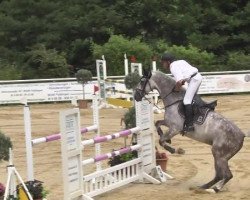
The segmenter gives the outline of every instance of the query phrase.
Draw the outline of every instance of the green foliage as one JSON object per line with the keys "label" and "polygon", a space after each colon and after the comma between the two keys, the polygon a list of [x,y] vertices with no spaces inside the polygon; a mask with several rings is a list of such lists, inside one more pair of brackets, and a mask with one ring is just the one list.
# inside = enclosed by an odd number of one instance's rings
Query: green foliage
{"label": "green foliage", "polygon": [[59,52],[54,49],[48,49],[43,45],[38,45],[34,47],[27,53],[26,63],[25,72],[23,79],[24,78],[55,78],[68,77],[69,75],[69,69],[66,61],[63,54],[57,53]]}
{"label": "green foliage", "polygon": [[93,43],[93,52],[94,58],[98,59],[99,58],[103,55],[105,55],[105,59],[107,60],[107,71],[109,75],[119,75],[124,74],[124,54],[126,53],[128,57],[129,58],[134,55],[136,56],[137,62],[141,62],[145,65],[146,64],[150,61],[152,54],[152,50],[149,45],[143,42],[138,38],[132,39],[128,39],[124,37],[121,35],[112,35],[109,40],[108,42],[103,45],[102,46],[97,44]]}
{"label": "green foliage", "polygon": [[125,128],[128,129],[135,127],[136,127],[136,116],[135,107],[133,107],[129,109],[128,112],[125,113],[124,118]]}
{"label": "green foliage", "polygon": [[17,80],[21,78],[21,73],[17,66],[13,63],[14,64],[10,64],[6,62],[0,60],[0,72],[1,70],[0,76],[0,80]]}
{"label": "green foliage", "polygon": [[122,162],[126,162],[130,160],[134,159],[138,157],[137,155],[137,151],[131,151],[133,152],[126,153],[121,155],[121,160]]}
{"label": "green foliage", "polygon": [[[138,62],[142,62],[144,66],[149,64],[151,56],[155,54],[154,50],[158,40],[164,40],[171,47],[177,46],[173,50],[182,55],[182,53],[204,71],[217,69],[222,70],[231,70],[235,69],[226,63],[231,60],[230,55],[236,53],[241,53],[247,56],[250,51],[249,23],[250,19],[250,2],[243,0],[236,1],[232,0],[223,1],[207,0],[202,1],[188,0],[183,1],[147,0],[134,1],[128,0],[110,1],[95,0],[75,1],[27,0],[1,0],[0,5],[0,60],[6,60],[7,65],[13,65],[22,73],[22,78],[37,78],[64,77],[68,75],[74,76],[78,69],[89,69],[93,74],[96,70],[94,60],[104,54],[108,60],[108,75],[119,75],[124,74],[123,67],[123,54],[127,52],[127,56],[136,55]],[[27,64],[27,59],[35,46],[43,44],[47,52],[55,51],[56,55],[60,55],[71,68],[70,72],[55,69],[46,73],[30,66],[33,62]],[[196,57],[197,51],[209,54]],[[239,60],[239,67],[247,66]],[[210,61],[213,56],[212,68]],[[191,53],[185,50],[194,51]],[[206,59],[202,63],[201,59]],[[57,71],[62,71],[62,74]]]}
{"label": "green foliage", "polygon": [[231,69],[236,70],[250,70],[250,56],[245,54],[241,52],[233,52],[229,54],[228,57],[227,65],[230,66]]}
{"label": "green foliage", "polygon": [[76,76],[77,82],[83,84],[83,85],[92,80],[92,75],[91,71],[83,69],[81,69],[77,71]]}
{"label": "green foliage", "polygon": [[127,75],[124,80],[125,85],[127,89],[132,89],[134,90],[140,81],[140,77],[141,78],[139,74],[137,73],[131,73]]}
{"label": "green foliage", "polygon": [[13,148],[11,147],[13,146],[11,141],[10,138],[6,136],[0,131],[0,161],[3,160],[7,161],[9,158],[9,148]]}
{"label": "green foliage", "polygon": [[[32,181],[27,181],[25,184],[31,195],[32,195],[33,199],[41,199],[46,198],[46,197],[49,193],[49,191],[45,189],[44,184],[43,186],[43,182],[36,180]],[[21,185],[21,184],[17,186],[19,187],[24,187]]]}
{"label": "green foliage", "polygon": [[109,159],[108,163],[111,167],[125,162],[129,161],[138,157],[138,153],[137,151],[134,151],[130,152],[120,155],[114,157]]}
{"label": "green foliage", "polygon": [[175,54],[176,59],[182,59],[186,60],[193,65],[199,68],[200,71],[208,71],[215,70],[215,56],[213,53],[209,53],[203,50],[203,51],[191,45],[186,46],[188,47],[181,46],[177,46],[175,45],[171,46],[167,45],[164,41],[159,41],[156,45],[156,49],[155,51],[159,54],[163,52],[168,52],[173,54],[174,56]]}

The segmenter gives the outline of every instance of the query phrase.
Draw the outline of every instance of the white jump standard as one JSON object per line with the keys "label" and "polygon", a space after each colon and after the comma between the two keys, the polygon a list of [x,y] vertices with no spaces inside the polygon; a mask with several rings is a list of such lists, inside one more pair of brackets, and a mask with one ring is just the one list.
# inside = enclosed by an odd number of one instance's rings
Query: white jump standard
{"label": "white jump standard", "polygon": [[[99,136],[95,138],[81,141],[81,136],[79,124],[79,111],[75,110],[69,110],[61,113],[61,132],[62,136],[61,145],[63,162],[64,200],[78,200],[76,199],[92,200],[96,196],[128,184],[135,181],[145,182],[150,182],[155,184],[159,184],[167,179],[172,177],[168,175],[159,170],[155,163],[155,147],[153,133],[153,118],[152,107],[146,100],[141,102],[136,102],[136,127],[131,129],[104,136]],[[132,134],[132,133],[137,134],[137,144],[132,146],[126,147],[109,153],[96,155],[95,157],[85,159],[83,148],[88,145],[97,144]],[[100,162],[109,158],[127,153],[135,150],[138,152],[138,158],[132,160],[119,165],[96,171],[90,174],[84,174],[86,165]],[[158,178],[160,176],[160,181],[151,175],[155,173]]]}
{"label": "white jump standard", "polygon": [[[30,181],[34,180],[34,173],[33,154],[33,150],[34,146],[44,143],[46,143],[59,140],[61,139],[61,133],[52,134],[47,136],[34,139],[32,139],[31,128],[31,118],[30,107],[28,106],[26,100],[24,103],[24,119],[25,135],[26,147],[27,167],[27,179]],[[94,96],[93,99],[92,103],[93,111],[93,124],[90,126],[81,128],[80,130],[81,134],[84,134],[88,132],[95,132],[95,136],[99,137],[99,115],[98,104],[98,100],[96,96]],[[100,150],[100,146],[98,143],[96,146],[96,154],[99,154]],[[101,170],[101,166],[102,165],[98,164],[96,166],[97,170]]]}

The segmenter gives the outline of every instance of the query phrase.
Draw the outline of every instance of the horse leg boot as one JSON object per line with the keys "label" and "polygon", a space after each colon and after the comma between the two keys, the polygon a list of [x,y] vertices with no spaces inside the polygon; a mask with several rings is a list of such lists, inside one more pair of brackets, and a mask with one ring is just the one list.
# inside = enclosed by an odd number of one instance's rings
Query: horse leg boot
{"label": "horse leg boot", "polygon": [[193,109],[191,104],[187,104],[186,106],[185,104],[185,120],[183,129],[184,135],[187,132],[192,132],[194,131],[193,120]]}

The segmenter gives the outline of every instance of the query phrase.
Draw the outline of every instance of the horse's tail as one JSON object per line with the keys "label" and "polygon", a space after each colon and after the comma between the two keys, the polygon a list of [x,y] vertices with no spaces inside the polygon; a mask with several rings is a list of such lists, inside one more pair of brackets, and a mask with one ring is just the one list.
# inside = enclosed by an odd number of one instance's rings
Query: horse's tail
{"label": "horse's tail", "polygon": [[245,132],[245,137],[250,137],[250,132],[249,130],[246,134]]}

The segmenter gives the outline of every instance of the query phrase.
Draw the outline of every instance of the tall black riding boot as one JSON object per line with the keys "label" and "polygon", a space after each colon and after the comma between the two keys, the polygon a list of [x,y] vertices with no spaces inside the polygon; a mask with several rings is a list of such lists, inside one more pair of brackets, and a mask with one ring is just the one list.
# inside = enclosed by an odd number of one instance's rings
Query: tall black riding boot
{"label": "tall black riding boot", "polygon": [[186,132],[190,132],[194,131],[193,120],[193,112],[192,105],[190,104],[186,105],[185,106],[185,120],[183,130],[184,134]]}

